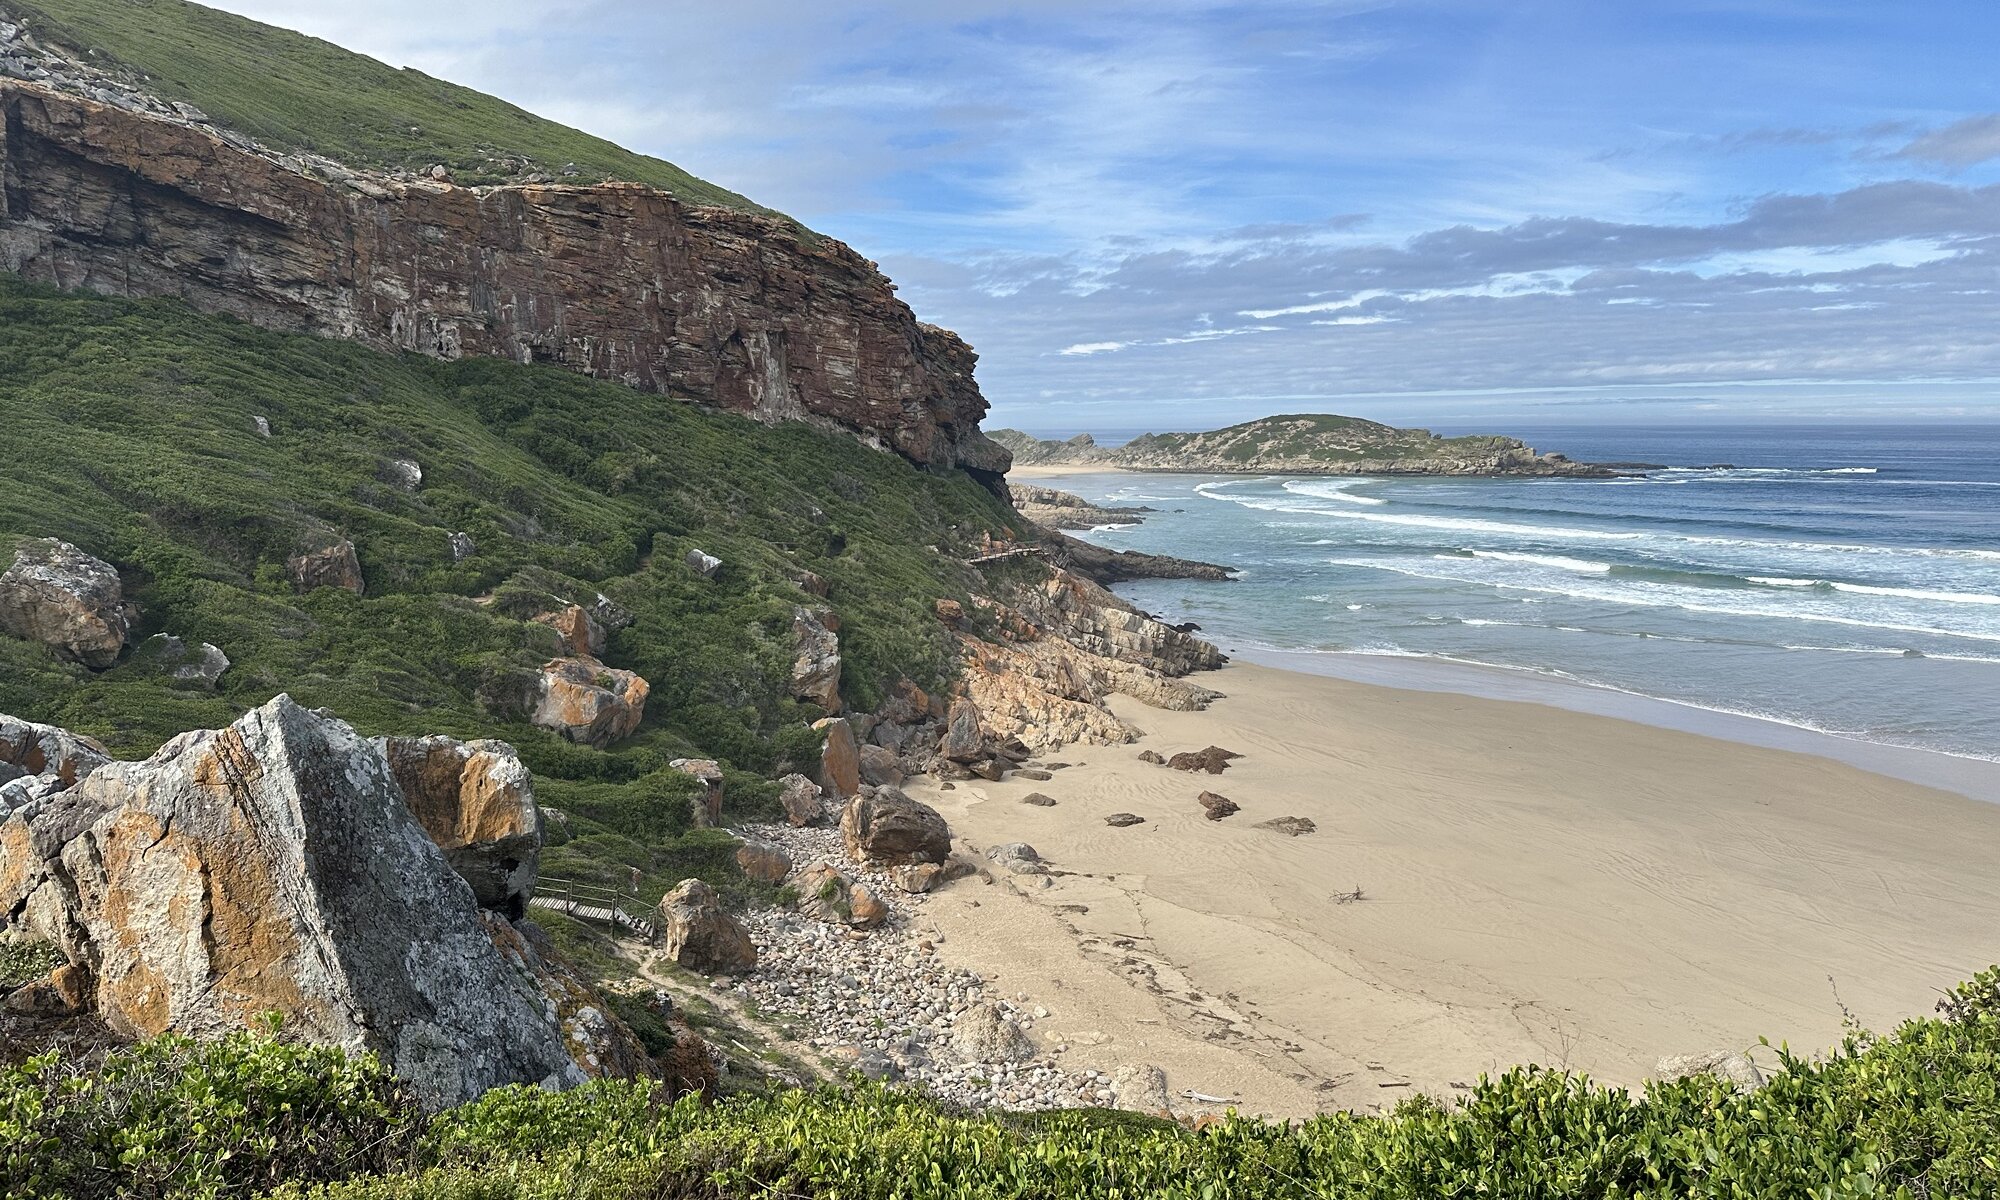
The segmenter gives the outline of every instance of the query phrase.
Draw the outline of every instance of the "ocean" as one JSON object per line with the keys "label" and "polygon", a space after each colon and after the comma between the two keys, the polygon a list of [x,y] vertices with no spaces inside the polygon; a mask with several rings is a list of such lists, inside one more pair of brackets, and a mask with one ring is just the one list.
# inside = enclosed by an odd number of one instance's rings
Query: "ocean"
{"label": "ocean", "polygon": [[[1499,690],[1537,700],[1627,696],[1880,746],[2000,763],[2000,427],[1513,427],[1507,432],[1580,460],[1659,463],[1664,467],[1615,480],[1254,477],[1083,472],[1043,482],[1103,503],[1153,507],[1142,523],[1082,534],[1098,544],[1219,562],[1242,573],[1236,584],[1144,580],[1117,589],[1148,612],[1201,625],[1205,635],[1240,657],[1385,681],[1491,692],[1495,672],[1571,685],[1570,691]],[[1391,659],[1484,668],[1455,674],[1384,671]]]}

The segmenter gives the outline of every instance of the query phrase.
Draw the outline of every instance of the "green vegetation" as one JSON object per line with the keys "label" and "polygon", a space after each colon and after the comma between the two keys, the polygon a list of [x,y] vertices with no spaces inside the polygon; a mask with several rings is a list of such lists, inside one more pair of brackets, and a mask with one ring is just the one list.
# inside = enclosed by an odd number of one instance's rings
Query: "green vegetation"
{"label": "green vegetation", "polygon": [[488,96],[407,68],[397,69],[323,41],[181,0],[8,0],[3,10],[25,19],[41,40],[123,65],[144,76],[147,88],[163,98],[194,104],[218,121],[278,149],[318,153],[356,167],[420,172],[441,163],[463,184],[514,182],[528,172],[557,173],[574,163],[581,183],[608,179],[651,184],[692,202],[768,213],[742,196],[690,175],[670,163],[634,153]]}
{"label": "green vegetation", "polygon": [[922,1097],[869,1086],[666,1104],[643,1085],[601,1083],[560,1095],[518,1086],[429,1118],[415,1111],[375,1062],[241,1035],[204,1048],[171,1039],[117,1052],[87,1072],[50,1054],[0,1074],[0,1136],[16,1196],[276,1196],[325,1200],[719,1197],[978,1198],[1160,1197],[1180,1200],[1487,1197],[1705,1197],[1936,1198],[2000,1194],[2000,1023],[1998,967],[1961,989],[1946,1017],[1913,1020],[1884,1038],[1857,1031],[1823,1063],[1781,1054],[1781,1067],[1764,1089],[1744,1095],[1709,1077],[1654,1084],[1637,1097],[1564,1073],[1524,1067],[1482,1082],[1456,1103],[1414,1097],[1384,1116],[1329,1115],[1294,1126],[1231,1118],[1197,1130],[1144,1116],[1089,1110],[1024,1117],[946,1112]]}
{"label": "green vegetation", "polygon": [[45,942],[10,941],[0,943],[0,991],[16,988],[44,977],[67,960],[55,947]]}
{"label": "green vegetation", "polygon": [[[931,613],[935,598],[967,599],[973,573],[955,560],[1014,515],[967,477],[927,475],[896,456],[798,424],[770,427],[563,371],[482,359],[445,363],[266,331],[167,301],[126,301],[65,294],[0,278],[0,556],[23,536],[59,536],[118,566],[142,615],[137,637],[162,631],[222,647],[234,664],[214,692],[163,677],[138,660],[95,674],[29,642],[0,635],[0,711],[89,733],[123,756],[142,756],[180,730],[221,725],[283,690],[305,705],[329,708],[367,733],[439,733],[513,741],[536,774],[539,798],[560,811],[547,872],[622,884],[639,868],[648,904],[683,874],[741,883],[714,837],[689,833],[691,782],[666,764],[688,754],[721,759],[731,819],[775,811],[774,772],[817,767],[816,714],[788,699],[795,606],[827,602],[843,617],[844,692],[855,708],[872,708],[902,676],[934,689],[951,669],[951,643]],[[523,704],[539,664],[561,653],[555,633],[530,619],[568,600],[594,606],[600,593],[632,619],[611,633],[605,660],[651,681],[645,725],[607,752],[574,745],[523,722]],[[335,536],[355,542],[368,590],[294,593],[284,564],[302,548]],[[424,483],[412,492],[387,481],[396,458],[421,463]],[[726,564],[711,582],[684,565],[697,546]],[[477,550],[455,562],[448,537],[468,532]],[[807,571],[830,585],[824,602],[799,589]]]}

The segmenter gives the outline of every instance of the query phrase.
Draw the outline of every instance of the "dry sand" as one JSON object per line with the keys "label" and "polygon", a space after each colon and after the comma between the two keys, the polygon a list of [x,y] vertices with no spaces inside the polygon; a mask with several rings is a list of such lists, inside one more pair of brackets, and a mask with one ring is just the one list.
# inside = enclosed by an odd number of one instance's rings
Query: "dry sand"
{"label": "dry sand", "polygon": [[[1025,993],[1051,1011],[1036,1032],[1078,1066],[1158,1063],[1176,1096],[1191,1089],[1278,1116],[1391,1104],[1417,1090],[1448,1097],[1481,1074],[1530,1060],[1638,1085],[1661,1055],[1752,1045],[1761,1034],[1804,1053],[1839,1041],[1843,1005],[1874,1029],[1929,1011],[1941,990],[2000,957],[2000,807],[1819,759],[1533,704],[1396,689],[1236,664],[1202,681],[1229,694],[1206,713],[1167,713],[1119,701],[1120,714],[1149,735],[1133,746],[1070,748],[1052,780],[916,788],[974,846],[1029,841],[1058,873],[955,885],[926,908],[956,958],[993,973],[1003,994]],[[1222,776],[1183,773],[1136,760],[1144,748],[1169,754],[1215,744],[1244,753]],[[1312,818],[1319,832],[1294,839],[1255,824],[1288,814]],[[1211,823],[1195,800],[1206,789],[1231,797],[1243,811]],[[1147,818],[1136,828],[1108,828],[1103,817],[1124,810]],[[1057,798],[1051,809],[1021,803],[1033,791]]]}
{"label": "dry sand", "polygon": [[1129,473],[1124,467],[1084,463],[1067,464],[1013,465],[1007,472],[1009,479],[1040,479],[1106,473]]}

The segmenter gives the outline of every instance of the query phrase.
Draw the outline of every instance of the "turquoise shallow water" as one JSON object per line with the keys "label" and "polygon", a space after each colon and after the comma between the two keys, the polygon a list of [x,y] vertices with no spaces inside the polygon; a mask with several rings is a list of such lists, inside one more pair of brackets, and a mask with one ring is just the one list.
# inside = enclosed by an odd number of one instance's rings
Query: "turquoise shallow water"
{"label": "turquoise shallow water", "polygon": [[1119,588],[1131,600],[1174,621],[1193,620],[1224,647],[1248,656],[1355,655],[1474,664],[1889,746],[2000,762],[2000,427],[1615,429],[1514,429],[1536,446],[1582,459],[1653,462],[1665,468],[1618,480],[1345,479],[1089,473],[1041,481],[1101,502],[1154,507],[1142,524],[1085,533],[1099,544],[1217,561],[1242,572],[1234,585],[1149,580]]}

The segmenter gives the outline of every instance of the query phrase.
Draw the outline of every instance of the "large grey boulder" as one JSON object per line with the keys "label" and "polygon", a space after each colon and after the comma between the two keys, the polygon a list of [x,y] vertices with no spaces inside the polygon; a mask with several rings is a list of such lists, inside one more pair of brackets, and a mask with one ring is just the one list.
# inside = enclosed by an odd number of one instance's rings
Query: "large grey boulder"
{"label": "large grey boulder", "polygon": [[1710,1076],[1732,1085],[1739,1092],[1753,1092],[1764,1086],[1765,1080],[1761,1071],[1747,1055],[1737,1051],[1714,1050],[1700,1053],[1662,1057],[1656,1065],[1656,1074],[1665,1081],[1699,1075]]}
{"label": "large grey boulder", "polygon": [[15,636],[51,646],[59,656],[98,670],[112,666],[122,652],[133,618],[123,598],[121,581],[114,567],[54,537],[21,542],[9,569],[0,574],[0,627]]}
{"label": "large grey boulder", "polygon": [[471,886],[480,907],[502,912],[512,920],[524,916],[536,882],[544,831],[529,772],[509,743],[489,740],[463,742],[442,735],[378,738],[373,745],[385,758],[414,816],[445,855],[452,869]]}
{"label": "large grey boulder", "polygon": [[214,645],[204,642],[192,647],[177,636],[161,633],[146,639],[134,653],[133,662],[156,674],[179,683],[188,683],[210,688],[215,687],[231,665],[226,653]]}
{"label": "large grey boulder", "polygon": [[788,824],[797,829],[813,824],[824,815],[821,787],[803,774],[792,773],[779,780],[782,788],[780,799]]}
{"label": "large grey boulder", "polygon": [[560,1086],[581,1081],[586,1073],[566,1047],[561,1015],[524,959],[504,953],[494,939],[514,937],[506,922],[480,912],[475,897],[413,814],[386,758],[344,723],[280,696],[224,729],[183,733],[146,762],[109,762],[47,801],[32,822],[15,815],[0,826],[0,935],[21,930],[54,944],[90,975],[94,1008],[115,1033],[136,1038],[171,1032],[207,1037],[254,1025],[271,1009],[283,1013],[288,1033],[312,1042],[376,1051],[431,1105],[458,1104],[498,1085],[521,1082]]}
{"label": "large grey boulder", "polygon": [[42,801],[74,785],[80,779],[112,760],[106,750],[94,741],[53,726],[35,723],[0,714],[0,822],[17,813],[31,815]]}
{"label": "large grey boulder", "polygon": [[1003,1063],[1024,1061],[1033,1057],[1037,1051],[1033,1041],[999,1006],[991,1002],[975,1003],[958,1014],[952,1026],[951,1043],[959,1057],[966,1063]]}
{"label": "large grey boulder", "polygon": [[848,854],[858,861],[889,865],[923,862],[942,863],[950,855],[950,827],[936,810],[891,787],[864,788],[848,802],[842,814],[841,831]]}

